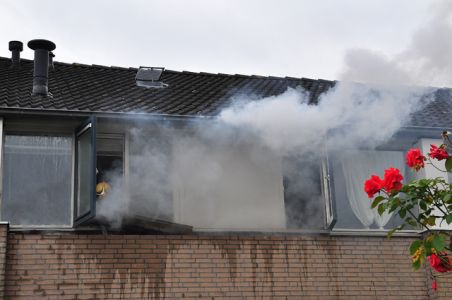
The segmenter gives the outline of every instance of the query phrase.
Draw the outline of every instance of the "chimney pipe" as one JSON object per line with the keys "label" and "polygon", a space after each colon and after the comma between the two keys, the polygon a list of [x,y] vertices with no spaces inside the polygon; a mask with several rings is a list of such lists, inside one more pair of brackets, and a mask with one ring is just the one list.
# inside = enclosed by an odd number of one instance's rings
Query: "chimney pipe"
{"label": "chimney pipe", "polygon": [[50,51],[49,54],[49,67],[50,69],[54,69],[54,65],[53,58],[56,56],[53,54],[54,53]]}
{"label": "chimney pipe", "polygon": [[39,95],[48,96],[48,80],[49,58],[49,51],[53,51],[56,47],[54,43],[50,41],[41,39],[36,39],[28,42],[28,47],[34,50],[34,61],[33,82],[33,86],[32,95]]}
{"label": "chimney pipe", "polygon": [[11,61],[12,63],[11,67],[18,67],[20,64],[20,52],[23,51],[23,43],[19,41],[10,41],[9,44],[9,49],[12,53]]}

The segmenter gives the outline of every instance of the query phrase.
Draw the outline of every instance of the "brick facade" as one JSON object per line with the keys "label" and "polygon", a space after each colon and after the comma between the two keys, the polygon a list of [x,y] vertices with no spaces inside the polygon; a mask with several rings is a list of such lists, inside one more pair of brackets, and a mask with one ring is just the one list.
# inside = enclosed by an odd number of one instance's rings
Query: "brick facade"
{"label": "brick facade", "polygon": [[4,294],[5,279],[6,259],[7,244],[8,234],[8,224],[6,223],[1,223],[0,221],[0,299],[4,299],[5,295]]}
{"label": "brick facade", "polygon": [[[381,237],[257,236],[233,235],[224,236],[206,235],[181,236],[135,235],[113,235],[62,233],[51,234],[10,232],[8,236],[4,297],[10,299],[182,299],[219,299],[224,298],[281,299],[412,299],[447,298],[447,293],[452,290],[452,280],[439,280],[439,291],[431,295],[428,270],[413,272],[407,254],[410,238],[396,237],[391,240]],[[1,239],[6,240],[6,233]]]}

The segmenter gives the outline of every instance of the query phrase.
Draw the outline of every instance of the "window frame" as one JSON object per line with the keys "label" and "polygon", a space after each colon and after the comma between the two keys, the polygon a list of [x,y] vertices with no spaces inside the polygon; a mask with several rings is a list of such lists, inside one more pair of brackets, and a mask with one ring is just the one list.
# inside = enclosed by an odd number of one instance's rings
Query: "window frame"
{"label": "window frame", "polygon": [[[335,227],[331,228],[331,233],[347,233],[359,235],[364,234],[376,233],[377,234],[381,233],[383,234],[388,232],[393,228],[387,228],[383,229],[377,228],[351,228]],[[337,205],[337,200],[338,196],[335,192],[335,186],[334,173],[335,169],[332,163],[328,165],[328,175],[330,178],[330,193],[334,207],[338,206]],[[354,149],[361,151],[396,151],[404,153],[405,149],[401,148],[394,148],[384,146],[374,149]],[[422,231],[421,229],[417,230],[418,229],[405,229],[400,232],[409,234],[414,233],[418,233]],[[369,172],[369,178],[373,171],[371,169]],[[337,211],[336,212],[336,223],[338,218]],[[406,174],[404,174],[404,178],[406,178]],[[406,169],[406,173],[409,171]],[[369,202],[370,207],[371,202]]]}
{"label": "window frame", "polygon": [[[331,182],[328,169],[328,157],[325,149],[323,154],[315,164],[315,168],[318,173],[319,187],[319,194],[321,203],[320,208],[322,212],[322,216],[323,220],[319,221],[322,225],[316,228],[292,228],[288,226],[288,221],[287,206],[286,197],[287,197],[286,193],[287,189],[290,184],[291,179],[286,176],[283,170],[282,175],[282,196],[284,200],[284,206],[286,221],[286,231],[310,232],[313,231],[321,231],[325,230],[330,231],[334,226],[336,222],[336,209],[335,202],[331,201]],[[299,171],[299,168],[295,169]]]}
{"label": "window frame", "polygon": [[5,139],[7,135],[26,136],[37,136],[60,137],[65,137],[71,139],[71,178],[70,197],[68,200],[68,204],[70,208],[70,214],[68,224],[54,225],[42,225],[34,224],[30,225],[12,224],[7,221],[0,221],[1,222],[8,222],[11,228],[21,229],[41,229],[60,228],[65,230],[73,228],[73,218],[74,188],[73,190],[74,182],[74,138],[73,134],[62,130],[49,132],[45,132],[40,130],[31,130],[27,128],[23,130],[14,128],[13,130],[6,129],[4,125],[4,119],[0,117],[0,136],[1,134],[0,153],[1,157],[0,161],[0,218],[2,214],[1,210],[3,199],[4,153]]}
{"label": "window frame", "polygon": [[[91,220],[96,216],[96,194],[95,190],[96,184],[96,132],[97,126],[96,117],[92,116],[84,121],[80,126],[75,129],[74,136],[74,158],[73,181],[74,185],[73,208],[73,212],[72,216],[73,222],[72,227],[77,227],[85,224]],[[91,144],[91,156],[92,162],[89,174],[89,181],[91,184],[89,187],[91,196],[90,199],[90,210],[82,215],[77,215],[77,210],[79,190],[78,183],[78,174],[79,160],[78,145],[79,137],[86,133],[89,129],[91,132],[91,136],[90,140]]]}
{"label": "window frame", "polygon": [[333,194],[334,188],[334,179],[330,170],[331,167],[329,162],[329,158],[326,148],[324,151],[324,157],[321,162],[321,182],[322,194],[324,202],[325,207],[324,216],[324,224],[326,230],[333,231],[337,221],[337,214],[336,203],[335,198]]}

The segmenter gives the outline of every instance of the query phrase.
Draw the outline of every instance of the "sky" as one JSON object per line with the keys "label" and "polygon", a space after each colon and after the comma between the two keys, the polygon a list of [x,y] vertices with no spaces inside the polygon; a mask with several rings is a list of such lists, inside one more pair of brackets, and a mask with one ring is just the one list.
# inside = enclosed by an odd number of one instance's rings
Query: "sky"
{"label": "sky", "polygon": [[76,1],[28,0],[0,0],[0,56],[9,57],[8,40],[19,40],[25,43],[22,57],[33,58],[33,52],[25,45],[29,40],[39,38],[48,39],[56,43],[56,61],[128,67],[149,66],[160,66],[172,70],[201,72],[302,77],[333,80],[342,77],[351,58],[346,55],[360,49],[368,49],[382,56],[395,57],[411,46],[413,35],[432,20],[432,6],[443,1],[409,0],[292,0],[168,0],[126,1],[80,0]]}

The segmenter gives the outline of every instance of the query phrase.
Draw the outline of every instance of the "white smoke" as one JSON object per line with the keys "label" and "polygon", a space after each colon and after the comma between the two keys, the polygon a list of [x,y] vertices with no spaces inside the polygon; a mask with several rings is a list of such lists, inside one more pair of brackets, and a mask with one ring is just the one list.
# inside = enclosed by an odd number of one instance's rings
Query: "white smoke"
{"label": "white smoke", "polygon": [[300,154],[308,152],[318,152],[322,145],[328,144],[334,148],[355,147],[375,147],[387,141],[408,119],[411,113],[417,110],[430,99],[426,96],[432,94],[433,89],[402,86],[373,86],[344,82],[340,82],[328,92],[321,96],[317,105],[309,104],[309,97],[305,92],[294,89],[290,89],[281,95],[265,98],[258,101],[244,102],[245,95],[240,97],[240,104],[223,110],[219,116],[220,120],[226,124],[247,129],[260,137],[262,142],[272,149],[284,155],[291,154]]}
{"label": "white smoke", "polygon": [[392,56],[379,52],[368,49],[357,48],[348,50],[345,57],[345,67],[340,76],[341,80],[396,85],[402,84],[406,85],[435,86],[439,87],[452,85],[452,1],[437,1],[432,3],[430,17],[424,25],[415,32],[407,48]]}
{"label": "white smoke", "polygon": [[309,96],[304,90],[290,89],[281,95],[255,100],[245,95],[236,96],[236,104],[221,112],[220,119],[226,124],[246,128],[250,130],[260,137],[264,144],[275,150],[283,153],[316,151],[328,136],[328,143],[337,149],[347,145],[366,147],[374,147],[386,141],[401,127],[406,124],[411,114],[420,109],[430,101],[435,90],[432,86],[452,85],[452,8],[452,1],[440,1],[432,5],[430,17],[424,26],[416,31],[407,48],[395,55],[391,56],[384,53],[368,49],[356,48],[348,50],[344,59],[344,67],[334,88],[320,97],[318,105],[309,105]]}
{"label": "white smoke", "polygon": [[[452,77],[452,43],[448,41],[452,34],[450,19],[452,3],[443,2],[436,6],[430,21],[414,35],[410,47],[395,56],[364,49],[350,49],[345,58],[345,66],[339,82],[320,97],[315,105],[309,103],[310,95],[301,88],[291,89],[280,95],[259,99],[252,95],[240,92],[232,100],[233,105],[223,110],[215,120],[200,121],[197,125],[171,129],[158,127],[152,133],[139,130],[131,132],[136,150],[131,156],[131,169],[128,178],[124,191],[113,193],[99,206],[99,213],[108,220],[113,221],[138,212],[156,218],[167,218],[189,223],[193,222],[199,227],[260,229],[285,226],[285,216],[279,216],[274,213],[281,210],[283,176],[293,176],[296,172],[299,178],[290,186],[291,193],[301,192],[309,198],[307,204],[311,220],[318,213],[321,220],[316,191],[309,189],[318,177],[312,168],[302,172],[293,171],[296,162],[313,162],[321,156],[325,145],[331,150],[342,151],[351,148],[374,148],[386,142],[403,126],[409,121],[410,116],[431,100],[436,89],[416,86],[428,86],[452,83]],[[297,208],[285,205],[286,212]],[[301,220],[294,220],[300,224],[309,224]]]}
{"label": "white smoke", "polygon": [[104,198],[100,198],[97,202],[97,218],[106,220],[114,227],[120,228],[124,217],[134,217],[138,216],[150,219],[166,220],[167,221],[172,220],[171,183],[171,148],[169,145],[175,135],[172,129],[164,126],[158,126],[157,132],[153,126],[154,131],[133,128],[129,131],[128,138],[130,142],[128,161],[128,168],[126,176],[114,169],[108,171],[105,176],[108,180],[112,188]]}

